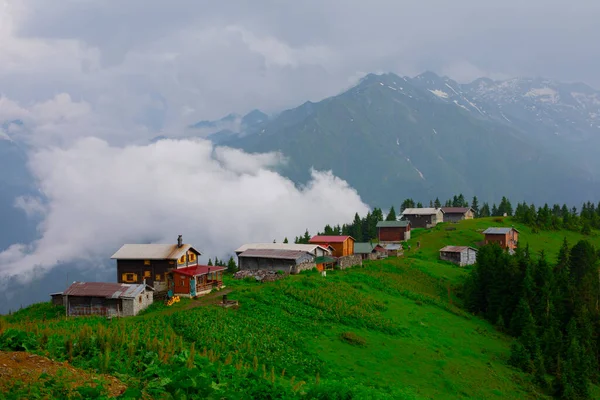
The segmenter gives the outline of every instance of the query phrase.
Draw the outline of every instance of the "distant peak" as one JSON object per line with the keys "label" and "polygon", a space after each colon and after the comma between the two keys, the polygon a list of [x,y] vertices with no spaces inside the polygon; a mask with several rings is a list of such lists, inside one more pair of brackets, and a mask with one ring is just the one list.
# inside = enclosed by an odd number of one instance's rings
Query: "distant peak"
{"label": "distant peak", "polygon": [[437,74],[431,71],[428,70],[416,76],[415,79],[422,80],[433,80],[442,79]]}

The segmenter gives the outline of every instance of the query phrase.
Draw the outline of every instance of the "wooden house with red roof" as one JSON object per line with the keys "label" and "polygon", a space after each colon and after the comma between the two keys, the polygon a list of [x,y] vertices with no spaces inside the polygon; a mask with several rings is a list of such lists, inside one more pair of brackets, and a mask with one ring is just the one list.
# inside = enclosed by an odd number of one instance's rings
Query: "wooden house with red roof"
{"label": "wooden house with red roof", "polygon": [[197,297],[209,293],[214,289],[219,289],[223,287],[223,271],[227,268],[219,266],[197,265],[193,266],[175,269],[171,270],[167,275],[169,291],[171,295],[177,295],[185,297]]}
{"label": "wooden house with red roof", "polygon": [[354,247],[355,239],[351,236],[321,235],[316,235],[309,240],[309,243],[319,245],[325,247],[331,246],[334,250],[332,255],[335,257],[342,257],[352,255],[354,254]]}

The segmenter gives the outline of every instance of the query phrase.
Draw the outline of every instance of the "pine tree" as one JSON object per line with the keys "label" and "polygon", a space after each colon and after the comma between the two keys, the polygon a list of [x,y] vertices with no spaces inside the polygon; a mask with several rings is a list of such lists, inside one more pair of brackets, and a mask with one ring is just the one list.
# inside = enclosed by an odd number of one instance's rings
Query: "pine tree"
{"label": "pine tree", "polygon": [[288,239],[289,238],[285,237],[283,242],[284,244],[288,244],[289,242],[288,243]]}
{"label": "pine tree", "polygon": [[392,205],[388,214],[387,213],[386,221],[396,221],[397,219],[396,213],[394,208]]}
{"label": "pine tree", "polygon": [[499,212],[498,208],[495,203],[494,203],[492,207],[491,215],[495,217],[495,216],[499,216],[500,215]]}
{"label": "pine tree", "polygon": [[307,228],[306,230],[303,237],[301,241],[301,243],[308,244],[311,238],[311,237]]}
{"label": "pine tree", "polygon": [[475,216],[475,217],[479,217],[479,203],[477,197],[478,196],[474,196],[472,200],[471,207],[473,209]]}
{"label": "pine tree", "polygon": [[423,208],[423,204],[420,202],[418,202],[416,206],[416,208]]}
{"label": "pine tree", "polygon": [[484,202],[481,209],[479,213],[479,217],[483,218],[487,217],[490,217],[491,215],[490,207],[489,207],[488,203]]}
{"label": "pine tree", "polygon": [[363,241],[362,222],[357,212],[355,215],[350,232],[350,235],[356,239],[358,241]]}
{"label": "pine tree", "polygon": [[237,272],[237,266],[233,257],[230,257],[230,258],[227,264],[227,270],[228,272],[233,274],[233,273]]}
{"label": "pine tree", "polygon": [[441,203],[439,199],[439,198],[436,197],[435,201],[434,202],[434,206],[435,208],[439,208],[441,207]]}
{"label": "pine tree", "polygon": [[209,266],[213,266],[213,263],[211,259],[209,258],[207,265]]}

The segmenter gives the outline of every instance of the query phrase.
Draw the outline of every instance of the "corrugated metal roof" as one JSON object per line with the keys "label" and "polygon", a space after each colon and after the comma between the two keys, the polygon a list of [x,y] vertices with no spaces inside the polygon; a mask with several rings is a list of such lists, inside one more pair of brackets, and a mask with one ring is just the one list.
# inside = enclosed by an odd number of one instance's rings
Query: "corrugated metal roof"
{"label": "corrugated metal roof", "polygon": [[312,243],[342,243],[349,238],[355,239],[350,236],[324,235],[316,235],[311,238],[309,242]]}
{"label": "corrugated metal roof", "polygon": [[438,214],[436,213],[442,209],[428,208],[406,208],[402,213],[402,215],[427,215]]}
{"label": "corrugated metal roof", "polygon": [[313,244],[275,243],[248,243],[250,244],[245,244],[236,249],[234,253],[240,253],[245,251],[249,249],[262,249],[285,250],[294,250],[310,252],[314,252],[316,248],[322,248],[326,252],[331,253],[330,249],[317,244]]}
{"label": "corrugated metal roof", "polygon": [[379,221],[376,226],[377,228],[384,227],[407,227],[410,223],[409,221],[401,220],[399,221]]}
{"label": "corrugated metal roof", "polygon": [[200,255],[201,253],[195,249],[189,244],[183,244],[182,247],[178,247],[177,244],[124,244],[110,259],[137,259],[160,260],[177,260],[189,250],[193,251]]}
{"label": "corrugated metal roof", "polygon": [[85,297],[92,297],[111,298],[115,299],[122,298],[133,298],[144,291],[146,286],[152,290],[154,290],[149,286],[142,284],[106,283],[108,282],[75,282],[64,291],[62,295]]}
{"label": "corrugated metal roof", "polygon": [[266,249],[249,249],[239,254],[239,257],[265,258],[282,259],[295,260],[306,254],[312,254],[308,252],[304,251],[296,250],[288,250]]}
{"label": "corrugated metal roof", "polygon": [[469,207],[441,207],[442,211],[446,214],[450,213],[463,214],[469,211],[469,210],[473,210]]}
{"label": "corrugated metal roof", "polygon": [[478,250],[474,248],[469,246],[447,246],[441,249],[440,248],[440,252],[461,252],[467,249],[471,249],[475,251],[477,251]]}
{"label": "corrugated metal roof", "polygon": [[508,227],[491,227],[482,232],[485,234],[505,234],[509,233],[513,229],[518,232],[519,231],[514,228]]}
{"label": "corrugated metal roof", "polygon": [[171,272],[178,274],[189,276],[194,276],[205,275],[211,272],[221,271],[227,269],[221,266],[217,266],[197,265],[199,266],[186,267],[177,269],[173,269]]}
{"label": "corrugated metal roof", "polygon": [[374,251],[377,247],[381,247],[382,249],[384,248],[377,243],[361,242],[355,242],[354,245],[354,253],[361,254],[368,254]]}

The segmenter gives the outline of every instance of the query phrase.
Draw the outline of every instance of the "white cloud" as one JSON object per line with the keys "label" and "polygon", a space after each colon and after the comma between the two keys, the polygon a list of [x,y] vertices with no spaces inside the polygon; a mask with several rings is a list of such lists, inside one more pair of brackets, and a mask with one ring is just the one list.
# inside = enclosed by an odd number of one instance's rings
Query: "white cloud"
{"label": "white cloud", "polygon": [[244,242],[280,240],[302,234],[306,228],[314,232],[328,223],[343,223],[351,220],[355,212],[365,214],[368,209],[354,190],[330,173],[313,171],[311,180],[304,188],[298,188],[291,182],[269,169],[281,161],[278,154],[249,155],[234,149],[213,148],[209,141],[201,140],[164,140],[150,145],[115,147],[97,138],[84,138],[66,148],[51,148],[38,151],[30,160],[32,170],[48,203],[45,208],[32,198],[20,199],[19,206],[32,212],[43,213],[44,219],[40,227],[40,239],[33,243],[15,245],[0,254],[0,281],[5,281],[17,271],[21,280],[27,280],[31,270],[47,271],[59,263],[76,261],[91,263],[100,258],[107,259],[121,244],[143,241],[172,242],[182,233],[186,241],[195,244],[208,256],[224,257]]}

